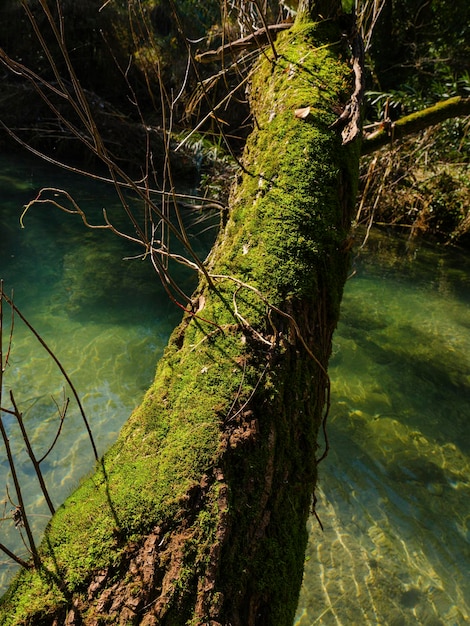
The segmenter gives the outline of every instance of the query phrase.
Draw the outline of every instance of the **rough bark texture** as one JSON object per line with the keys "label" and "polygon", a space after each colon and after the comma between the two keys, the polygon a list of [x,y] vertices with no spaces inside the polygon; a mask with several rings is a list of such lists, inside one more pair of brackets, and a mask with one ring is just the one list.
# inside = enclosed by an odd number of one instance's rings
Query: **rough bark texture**
{"label": "rough bark texture", "polygon": [[[98,468],[60,508],[49,525],[41,550],[42,570],[21,572],[0,607],[0,624],[94,625],[107,624],[247,626],[292,626],[301,582],[307,536],[306,527],[316,478],[317,436],[322,424],[328,391],[327,364],[348,266],[348,233],[357,179],[359,148],[354,142],[345,147],[332,124],[354,89],[348,50],[337,23],[330,21],[316,25],[303,18],[288,32],[280,34],[276,43],[277,60],[265,55],[254,73],[251,97],[257,127],[246,145],[243,173],[233,192],[229,217],[212,252],[209,266],[215,289],[201,283],[197,293],[198,314],[186,316],[172,336],[153,385]],[[310,107],[309,115],[298,118],[293,112]]]}

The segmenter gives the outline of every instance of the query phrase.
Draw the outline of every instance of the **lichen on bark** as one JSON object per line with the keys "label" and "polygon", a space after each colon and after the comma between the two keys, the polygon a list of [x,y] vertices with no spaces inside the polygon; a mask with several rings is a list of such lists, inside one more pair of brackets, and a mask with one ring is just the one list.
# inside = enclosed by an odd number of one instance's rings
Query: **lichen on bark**
{"label": "lichen on bark", "polygon": [[[233,191],[229,217],[213,249],[208,266],[214,286],[201,282],[193,300],[198,302],[198,314],[187,314],[173,334],[149,392],[97,469],[60,508],[48,526],[41,548],[42,570],[21,572],[0,607],[0,624],[126,624],[266,626],[291,626],[301,583],[307,534],[306,528],[316,477],[317,438],[328,397],[327,365],[348,265],[348,233],[358,170],[358,145],[342,146],[340,137],[330,127],[352,90],[347,48],[339,27],[333,20],[315,24],[303,17],[276,41],[277,59],[268,50],[254,70],[250,97],[256,125],[243,154],[243,172]],[[308,116],[296,117],[295,110],[309,108]]]}

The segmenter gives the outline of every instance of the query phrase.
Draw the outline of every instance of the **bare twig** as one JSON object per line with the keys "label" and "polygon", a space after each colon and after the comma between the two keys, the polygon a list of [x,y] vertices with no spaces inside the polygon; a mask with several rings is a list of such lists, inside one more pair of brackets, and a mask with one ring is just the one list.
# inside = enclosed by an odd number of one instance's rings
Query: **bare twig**
{"label": "bare twig", "polygon": [[63,366],[57,357],[48,346],[45,341],[28,321],[18,308],[9,297],[3,294],[3,298],[15,312],[36,338],[57,365],[71,389],[74,396],[87,431],[96,461],[98,461],[99,457],[93,435],[87,418],[84,411],[80,398],[76,389]]}
{"label": "bare twig", "polygon": [[228,43],[221,46],[215,50],[212,50],[196,55],[195,60],[200,63],[210,63],[221,60],[226,54],[235,55],[242,51],[258,50],[264,46],[270,44],[273,50],[274,58],[278,58],[274,47],[273,36],[284,30],[291,28],[292,23],[280,23],[282,24],[266,25],[247,36]]}
{"label": "bare twig", "polygon": [[[146,223],[142,226],[136,219],[123,193],[123,188],[131,189],[152,209],[146,213],[150,221],[152,212],[157,215],[159,222],[166,231],[176,237],[186,249],[194,262],[210,284],[210,279],[203,265],[191,246],[180,219],[176,227],[168,213],[162,212],[156,204],[150,201],[148,185],[142,186],[130,178],[118,165],[106,149],[90,109],[86,95],[77,77],[69,57],[63,33],[63,16],[59,5],[57,5],[58,25],[44,0],[39,1],[52,30],[67,68],[72,87],[71,90],[60,75],[51,52],[41,33],[35,17],[24,2],[25,10],[54,73],[57,83],[57,88],[20,63],[15,62],[0,48],[0,60],[14,72],[25,77],[57,118],[64,126],[107,166],[110,176],[110,180],[114,185],[122,206],[127,215],[138,238],[148,247],[150,243]],[[63,115],[50,99],[49,94],[58,96],[68,103],[77,115],[84,128],[79,128]],[[175,282],[168,273],[168,269],[164,263],[159,265],[158,273],[166,289],[169,287],[181,296],[186,303],[191,299],[180,291]],[[167,196],[174,199],[173,184]],[[16,138],[15,132],[9,131],[10,135]],[[167,149],[170,135],[167,133]],[[168,174],[168,166],[165,173]]]}
{"label": "bare twig", "polygon": [[374,29],[378,19],[386,3],[386,0],[365,0],[362,2],[356,2],[356,7],[357,21],[364,43],[365,52],[369,49]]}
{"label": "bare twig", "polygon": [[16,494],[18,501],[18,507],[28,540],[31,553],[33,560],[34,566],[39,569],[40,565],[40,561],[33,535],[28,518],[25,513],[25,509],[21,486],[16,470],[14,459],[10,444],[9,438],[3,423],[3,419],[0,412],[0,429],[6,452],[11,474],[15,488]]}
{"label": "bare twig", "polygon": [[64,401],[63,406],[59,407],[57,403],[56,404],[60,419],[59,426],[57,430],[56,434],[52,443],[48,449],[44,454],[37,462],[39,464],[43,462],[51,452],[55,446],[56,443],[60,435],[69,404],[70,401],[68,397]]}
{"label": "bare twig", "polygon": [[4,544],[0,543],[0,550],[2,551],[13,560],[21,566],[26,569],[31,569],[31,564],[25,561],[5,546]]}
{"label": "bare twig", "polygon": [[33,450],[27,433],[24,425],[22,413],[19,410],[12,390],[10,390],[10,399],[14,409],[14,414],[19,425],[26,448],[36,473],[39,483],[47,504],[52,515],[54,514],[55,510],[44,480],[44,478],[40,466],[40,461],[37,460]]}

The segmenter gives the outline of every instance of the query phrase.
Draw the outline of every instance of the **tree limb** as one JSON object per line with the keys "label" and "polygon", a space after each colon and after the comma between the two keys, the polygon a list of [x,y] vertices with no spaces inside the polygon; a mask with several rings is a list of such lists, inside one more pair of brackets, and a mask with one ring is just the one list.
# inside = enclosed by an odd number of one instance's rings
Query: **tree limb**
{"label": "tree limb", "polygon": [[[341,146],[342,138],[327,126],[335,120],[331,102],[340,101],[352,75],[338,24],[303,20],[294,25],[294,36],[277,41],[278,59],[273,65],[271,54],[261,55],[252,76],[250,92],[251,109],[256,122],[243,157],[244,172],[236,181],[225,226],[215,244],[207,268],[214,286],[202,279],[194,295],[198,314],[188,311],[171,338],[152,387],[94,473],[54,514],[41,547],[41,564],[58,576],[43,583],[43,572],[23,570],[9,596],[0,606],[0,622],[78,626],[109,622],[167,626],[173,624],[252,626],[290,626],[293,622],[301,583],[307,537],[306,522],[311,511],[319,455],[317,437],[324,429],[329,403],[328,361],[343,288],[350,266],[348,235],[354,209],[359,154],[355,145]],[[307,102],[312,110],[307,120],[292,113]],[[309,78],[317,73],[329,90],[313,87]],[[295,67],[290,59],[303,59]]]}
{"label": "tree limb", "polygon": [[292,24],[287,22],[267,26],[267,28],[262,28],[255,31],[247,36],[221,46],[215,50],[210,50],[195,56],[196,61],[206,64],[221,60],[226,55],[234,55],[243,50],[253,50],[269,44],[274,36],[279,32],[291,28]]}
{"label": "tree limb", "polygon": [[361,135],[362,123],[362,104],[365,85],[364,70],[364,47],[361,35],[356,31],[351,38],[351,46],[352,56],[351,61],[354,77],[354,90],[349,101],[340,116],[329,127],[334,128],[342,129],[341,133],[343,142],[343,146],[353,141]]}
{"label": "tree limb", "polygon": [[368,134],[363,136],[361,155],[368,154],[387,144],[401,139],[406,136],[423,130],[431,126],[442,122],[450,118],[470,115],[470,97],[466,98],[461,96],[457,96],[440,102],[419,111],[414,112],[409,115],[405,116],[394,122],[388,121],[383,122],[377,130]]}

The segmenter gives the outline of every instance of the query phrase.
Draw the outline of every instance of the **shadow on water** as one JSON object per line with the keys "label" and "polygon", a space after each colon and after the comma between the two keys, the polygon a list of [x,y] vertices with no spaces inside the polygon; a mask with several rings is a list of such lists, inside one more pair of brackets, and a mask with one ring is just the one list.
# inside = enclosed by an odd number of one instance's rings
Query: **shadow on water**
{"label": "shadow on water", "polygon": [[[470,454],[470,445],[467,413],[460,411],[458,407],[464,408],[470,401],[470,381],[468,365],[468,353],[456,346],[445,345],[441,337],[431,337],[427,332],[408,325],[399,326],[394,329],[393,342],[386,338],[388,328],[385,324],[371,323],[366,318],[358,319],[354,311],[348,311],[348,325],[341,328],[341,336],[360,345],[361,357],[375,365],[377,385],[375,392],[378,399],[382,393],[389,399],[403,399],[400,404],[392,401],[391,405],[387,403],[384,409],[385,413],[394,412],[395,418],[420,430],[426,435],[437,437],[443,441],[451,440],[466,453]],[[332,366],[341,367],[341,351],[333,360]],[[455,397],[461,398],[461,402],[455,403]],[[368,396],[365,401],[370,403],[372,397]],[[379,336],[370,337],[370,331]]]}

